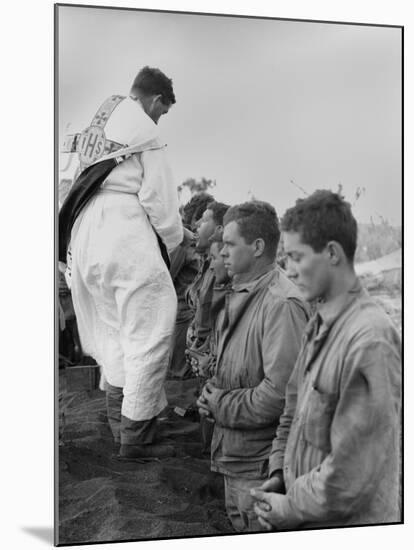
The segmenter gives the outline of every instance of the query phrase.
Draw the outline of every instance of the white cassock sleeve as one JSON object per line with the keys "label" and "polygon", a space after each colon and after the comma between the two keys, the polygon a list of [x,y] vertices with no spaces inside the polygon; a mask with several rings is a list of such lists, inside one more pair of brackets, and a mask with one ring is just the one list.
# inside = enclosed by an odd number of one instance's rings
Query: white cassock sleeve
{"label": "white cassock sleeve", "polygon": [[181,243],[183,236],[183,228],[181,218],[179,213],[178,194],[167,159],[165,149],[161,149],[151,150],[141,153],[141,161],[143,169],[143,177],[141,186],[138,195],[141,204],[147,214],[152,225],[165,244],[169,252]]}

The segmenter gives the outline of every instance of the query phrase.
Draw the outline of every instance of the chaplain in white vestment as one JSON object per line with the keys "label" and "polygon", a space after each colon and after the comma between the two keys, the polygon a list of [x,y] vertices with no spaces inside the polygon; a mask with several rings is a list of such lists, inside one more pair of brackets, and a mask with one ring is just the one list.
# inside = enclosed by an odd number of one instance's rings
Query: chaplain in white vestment
{"label": "chaplain in white vestment", "polygon": [[167,161],[165,147],[159,140],[157,126],[160,116],[166,113],[175,101],[171,80],[157,69],[146,67],[138,73],[133,84],[130,97],[126,97],[112,113],[105,127],[105,134],[112,140],[125,146],[117,154],[129,152],[130,156],[115,167],[76,219],[71,232],[71,290],[83,351],[95,358],[102,369],[107,394],[108,416],[115,440],[121,442],[120,457],[162,456],[167,451],[154,443],[157,416],[167,404],[164,388],[164,382],[168,365],[171,339],[175,325],[177,298],[167,266],[161,254],[157,234],[169,252],[183,241],[183,229],[179,211],[177,190]]}

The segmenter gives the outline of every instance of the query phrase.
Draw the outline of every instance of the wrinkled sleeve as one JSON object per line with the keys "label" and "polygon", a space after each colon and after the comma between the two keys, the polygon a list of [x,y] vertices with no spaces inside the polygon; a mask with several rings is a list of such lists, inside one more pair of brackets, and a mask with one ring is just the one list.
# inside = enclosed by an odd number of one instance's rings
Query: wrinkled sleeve
{"label": "wrinkled sleeve", "polygon": [[401,363],[399,343],[371,334],[364,339],[360,337],[346,356],[340,387],[340,397],[332,420],[330,432],[331,440],[331,450],[321,464],[308,473],[297,478],[289,489],[285,503],[277,513],[283,519],[295,518],[298,523],[341,519],[351,515],[354,510],[362,507],[365,501],[371,497],[388,468],[398,469],[398,464],[389,464],[389,456],[395,455],[395,448],[398,444],[401,381],[400,376]]}
{"label": "wrinkled sleeve", "polygon": [[179,213],[178,194],[166,156],[164,149],[155,149],[141,153],[141,161],[143,168],[143,178],[141,187],[138,193],[141,204],[147,214],[152,225],[165,244],[169,253],[183,240],[183,230],[181,218]]}
{"label": "wrinkled sleeve", "polygon": [[213,411],[216,422],[229,428],[252,429],[262,426],[267,426],[277,422],[284,408],[286,384],[290,376],[297,357],[303,332],[307,319],[306,312],[301,303],[291,299],[280,301],[268,310],[264,322],[262,349],[264,378],[258,386],[251,388],[217,392],[217,401]]}
{"label": "wrinkled sleeve", "polygon": [[292,421],[295,413],[297,402],[297,392],[299,372],[299,367],[300,363],[297,361],[294,367],[290,378],[286,387],[286,400],[283,413],[280,417],[275,439],[273,441],[271,453],[269,457],[269,478],[278,470],[283,469],[286,444],[289,434]]}

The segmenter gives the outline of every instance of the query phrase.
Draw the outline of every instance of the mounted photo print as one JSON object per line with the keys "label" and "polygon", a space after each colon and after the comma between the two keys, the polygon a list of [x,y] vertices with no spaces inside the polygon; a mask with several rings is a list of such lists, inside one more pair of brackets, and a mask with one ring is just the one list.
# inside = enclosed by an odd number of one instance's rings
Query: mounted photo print
{"label": "mounted photo print", "polygon": [[55,125],[56,185],[55,542],[57,546],[265,533],[277,544],[280,532],[403,524],[402,401],[402,244],[403,26],[303,20],[61,4],[55,4]]}

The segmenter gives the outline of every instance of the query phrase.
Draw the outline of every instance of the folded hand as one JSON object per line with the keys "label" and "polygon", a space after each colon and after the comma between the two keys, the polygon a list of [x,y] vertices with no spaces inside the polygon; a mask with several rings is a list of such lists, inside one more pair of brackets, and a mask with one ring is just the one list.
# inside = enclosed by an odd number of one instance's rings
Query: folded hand
{"label": "folded hand", "polygon": [[259,489],[251,489],[250,494],[255,499],[254,510],[257,515],[260,524],[269,531],[275,529],[279,530],[295,528],[300,523],[296,518],[287,516],[289,508],[288,501],[288,497],[274,492],[266,492],[258,488]]}

